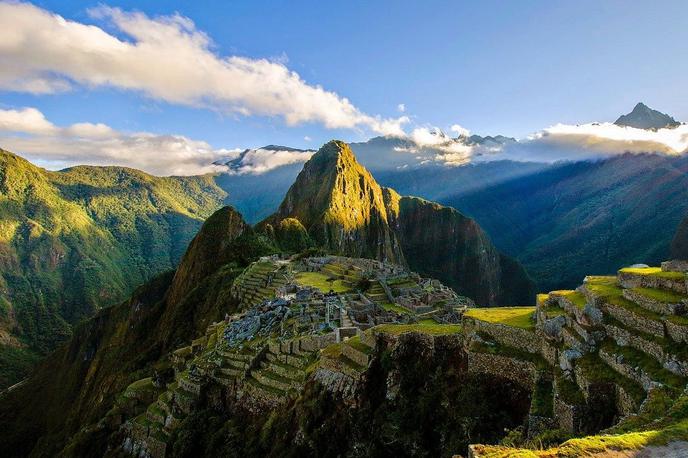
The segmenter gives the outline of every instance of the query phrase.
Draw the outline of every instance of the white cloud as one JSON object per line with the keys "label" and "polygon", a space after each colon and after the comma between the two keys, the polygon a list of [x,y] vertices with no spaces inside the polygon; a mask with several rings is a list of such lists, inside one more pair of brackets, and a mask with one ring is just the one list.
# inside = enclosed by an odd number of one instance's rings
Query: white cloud
{"label": "white cloud", "polygon": [[75,85],[90,87],[115,87],[139,92],[151,98],[188,106],[208,108],[228,113],[281,117],[289,125],[317,122],[328,128],[369,129],[381,135],[397,135],[408,118],[386,119],[361,112],[349,100],[319,86],[306,83],[299,75],[287,68],[283,57],[271,60],[234,56],[222,56],[213,51],[211,39],[189,19],[179,15],[150,18],[144,14],[102,6],[89,11],[93,19],[106,21],[128,40],[121,39],[96,26],[69,20],[33,5],[12,2],[0,4],[0,28],[2,35],[0,42],[0,88],[42,94],[68,90]]}
{"label": "white cloud", "polygon": [[273,169],[290,164],[307,162],[315,152],[311,150],[304,151],[298,150],[278,150],[257,148],[259,149],[251,149],[246,152],[238,163],[233,167],[232,172],[239,174],[261,174]]}
{"label": "white cloud", "polygon": [[48,121],[40,111],[34,108],[25,108],[18,110],[0,110],[0,131],[20,133],[37,134],[48,134],[55,133],[58,129],[52,123]]}
{"label": "white cloud", "polygon": [[103,124],[79,123],[66,127],[59,127],[48,121],[40,111],[34,108],[24,108],[19,110],[0,110],[0,145],[5,149],[22,154],[32,160],[58,168],[80,164],[103,165],[123,165],[144,170],[157,175],[192,175],[226,170],[226,168],[213,165],[212,161],[238,155],[238,150],[215,149],[205,142],[178,135],[158,135],[146,132],[132,133],[119,132]]}
{"label": "white cloud", "polygon": [[688,149],[688,125],[682,123],[679,127],[654,130],[648,130],[616,125],[611,123],[591,123],[579,125],[571,125],[559,124],[542,130],[526,138],[505,146],[500,157],[521,160],[554,162],[560,160],[580,160],[612,156],[627,153],[653,153],[671,155],[684,154]]}
{"label": "white cloud", "polygon": [[313,141],[311,140],[313,139],[309,136],[308,135],[304,136],[304,141],[309,142]]}
{"label": "white cloud", "polygon": [[401,103],[397,105],[397,110],[402,113],[404,113],[406,110],[405,104],[403,103]]}
{"label": "white cloud", "polygon": [[470,131],[467,129],[458,124],[454,124],[450,127],[451,131],[455,132],[458,136],[463,136],[467,137],[470,136]]}

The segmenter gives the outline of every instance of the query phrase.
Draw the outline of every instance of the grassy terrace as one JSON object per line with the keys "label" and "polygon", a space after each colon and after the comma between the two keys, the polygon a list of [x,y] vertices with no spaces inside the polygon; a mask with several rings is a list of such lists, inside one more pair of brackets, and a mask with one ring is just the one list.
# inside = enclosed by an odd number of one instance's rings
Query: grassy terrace
{"label": "grassy terrace", "polygon": [[368,354],[372,353],[373,349],[367,345],[362,342],[361,341],[359,336],[354,336],[347,340],[346,343],[353,348],[363,353]]}
{"label": "grassy terrace", "polygon": [[530,305],[525,307],[502,307],[480,308],[469,308],[463,316],[486,322],[506,325],[528,330],[533,330],[535,326],[534,320],[532,319],[535,308]]}
{"label": "grassy terrace", "polygon": [[635,268],[630,268],[626,268],[620,269],[619,273],[624,273],[640,275],[644,275],[674,280],[682,280],[686,279],[686,274],[681,272],[666,272],[662,271],[659,267]]}
{"label": "grassy terrace", "polygon": [[673,303],[671,304],[679,303],[684,300],[688,300],[688,296],[674,292],[674,291],[658,289],[646,288],[633,288],[632,291],[653,300],[666,303]]}
{"label": "grassy terrace", "polygon": [[556,305],[549,305],[543,309],[547,318],[554,318],[558,316],[561,316],[566,315],[566,312],[560,307]]}
{"label": "grassy terrace", "polygon": [[494,342],[490,336],[483,333],[478,333],[483,340],[483,342],[477,341],[472,341],[470,349],[475,352],[491,354],[520,360],[533,363],[539,369],[544,369],[550,367],[546,361],[539,355],[527,352],[508,346]]}
{"label": "grassy terrace", "polygon": [[[688,437],[688,420],[683,420],[666,427],[659,429],[615,435],[603,435],[591,436],[569,440],[557,447],[544,450],[516,449],[499,446],[481,446],[477,451],[485,458],[542,458],[591,456],[595,454],[609,451],[638,450],[646,446],[661,446],[676,441],[685,441]],[[618,456],[627,456],[619,454]]]}
{"label": "grassy terrace", "polygon": [[654,380],[673,388],[681,390],[685,387],[686,379],[663,368],[661,364],[653,358],[642,352],[631,347],[619,346],[611,340],[607,340],[603,344],[601,348],[610,354],[622,355],[624,363],[633,367],[639,367]]}
{"label": "grassy terrace", "polygon": [[662,321],[661,315],[646,309],[631,301],[623,297],[623,289],[619,286],[615,277],[589,277],[585,285],[588,290],[594,294],[604,299],[607,303],[625,308],[631,312],[646,318],[657,321]]}
{"label": "grassy terrace", "polygon": [[372,329],[377,332],[381,332],[393,335],[399,335],[408,332],[418,332],[433,335],[447,335],[460,333],[462,329],[461,325],[457,325],[439,324],[434,322],[431,324],[425,324],[421,323],[413,324],[385,324],[376,326]]}
{"label": "grassy terrace", "polygon": [[563,297],[567,299],[573,303],[576,307],[582,310],[585,306],[587,302],[586,298],[580,293],[576,291],[572,290],[560,290],[556,291],[552,291],[550,294],[553,296],[558,296]]}
{"label": "grassy terrace", "polygon": [[299,284],[316,288],[325,293],[330,291],[330,288],[337,293],[343,293],[351,291],[349,284],[342,280],[338,279],[333,279],[327,275],[321,272],[299,272],[296,276],[296,280]]}
{"label": "grassy terrace", "polygon": [[396,304],[393,304],[389,302],[382,302],[378,304],[388,311],[392,311],[401,314],[406,314],[410,313],[410,311],[403,307]]}
{"label": "grassy terrace", "polygon": [[622,323],[609,315],[605,315],[604,320],[605,324],[614,326],[629,332],[647,341],[655,343],[662,347],[664,352],[673,356],[680,360],[688,361],[688,345],[679,345],[669,338],[663,338],[632,328],[630,329]]}
{"label": "grassy terrace", "polygon": [[642,402],[646,396],[645,392],[639,384],[617,372],[600,359],[597,354],[588,354],[576,360],[576,366],[580,367],[587,378],[592,381],[600,383],[615,383],[623,387],[626,392],[638,403]]}

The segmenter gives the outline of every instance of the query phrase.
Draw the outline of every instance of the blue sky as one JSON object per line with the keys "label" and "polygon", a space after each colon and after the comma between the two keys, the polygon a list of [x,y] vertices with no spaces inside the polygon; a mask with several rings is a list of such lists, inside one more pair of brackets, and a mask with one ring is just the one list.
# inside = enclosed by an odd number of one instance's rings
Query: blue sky
{"label": "blue sky", "polygon": [[[553,124],[614,120],[640,100],[681,120],[688,120],[685,47],[688,42],[687,2],[578,1],[574,2],[531,1],[527,2],[483,1],[477,2],[345,1],[252,1],[220,2],[178,2],[122,1],[105,4],[126,11],[141,11],[151,18],[178,14],[194,21],[196,31],[204,33],[212,40],[211,51],[219,57],[236,56],[277,61],[298,74],[310,86],[319,85],[352,103],[363,114],[389,119],[409,116],[407,126],[436,126],[446,130],[455,122],[475,133],[522,137]],[[333,136],[356,142],[377,134],[367,126],[327,129],[319,119],[288,125],[282,116],[244,115],[212,107],[189,106],[120,87],[76,83],[64,92],[33,94],[11,88],[0,89],[0,109],[36,108],[52,123],[61,127],[83,122],[106,124],[116,130],[181,135],[210,143],[215,148],[249,147],[272,143],[301,147],[316,147]],[[135,41],[119,28],[87,11],[103,3],[87,2],[43,1],[33,5],[75,22],[95,25],[124,41]],[[398,104],[405,104],[405,113],[398,111]]]}

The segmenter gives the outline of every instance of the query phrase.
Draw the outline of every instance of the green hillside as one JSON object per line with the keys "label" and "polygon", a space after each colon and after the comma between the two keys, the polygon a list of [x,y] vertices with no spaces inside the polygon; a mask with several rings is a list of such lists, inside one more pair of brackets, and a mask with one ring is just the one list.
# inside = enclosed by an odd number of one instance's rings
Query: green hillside
{"label": "green hillside", "polygon": [[122,300],[137,286],[158,273],[174,267],[203,220],[221,204],[226,194],[215,184],[212,176],[159,178],[129,168],[80,166],[56,172],[46,171],[11,153],[0,150],[0,388],[20,379],[37,355],[45,354],[70,335],[72,326],[98,309]]}

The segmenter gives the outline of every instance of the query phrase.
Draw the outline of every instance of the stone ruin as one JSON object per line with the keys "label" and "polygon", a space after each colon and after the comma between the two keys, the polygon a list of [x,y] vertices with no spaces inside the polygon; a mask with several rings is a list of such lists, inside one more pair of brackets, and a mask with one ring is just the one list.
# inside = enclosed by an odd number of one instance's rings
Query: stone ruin
{"label": "stone ruin", "polygon": [[230,347],[234,347],[242,345],[246,340],[252,340],[258,336],[267,337],[271,335],[290,315],[290,310],[288,306],[288,302],[283,299],[275,299],[263,303],[251,309],[238,319],[229,323],[224,332],[224,338]]}

